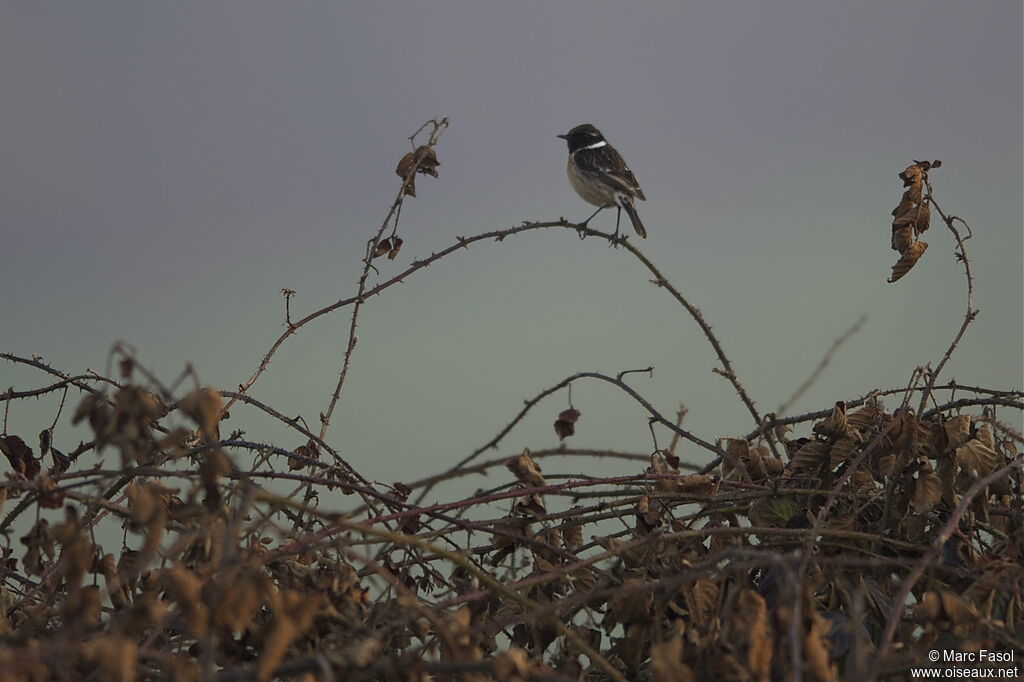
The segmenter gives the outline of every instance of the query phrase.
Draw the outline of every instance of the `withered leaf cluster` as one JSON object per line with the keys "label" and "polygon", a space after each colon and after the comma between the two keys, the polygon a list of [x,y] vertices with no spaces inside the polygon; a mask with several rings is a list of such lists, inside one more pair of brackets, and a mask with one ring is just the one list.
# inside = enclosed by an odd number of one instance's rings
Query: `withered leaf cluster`
{"label": "withered leaf cluster", "polygon": [[929,229],[931,213],[926,192],[929,169],[941,167],[941,161],[931,161],[916,161],[901,172],[899,176],[906,188],[897,207],[892,212],[893,218],[892,225],[891,248],[900,254],[900,259],[892,268],[892,272],[888,281],[891,283],[903,278],[922,256],[928,247],[927,243],[919,240],[920,235]]}
{"label": "withered leaf cluster", "polygon": [[553,426],[556,433],[560,440],[564,439],[575,434],[575,425],[580,416],[580,412],[574,408],[570,407],[559,414]]}
{"label": "withered leaf cluster", "polygon": [[[719,443],[726,456],[716,470],[693,474],[675,452],[660,449],[643,469],[610,485],[599,479],[546,477],[529,449],[507,460],[507,493],[480,494],[478,521],[416,507],[411,484],[382,485],[361,518],[395,519],[331,525],[341,517],[314,507],[354,499],[349,479],[339,497],[339,477],[320,441],[309,438],[293,451],[274,450],[289,463],[223,447],[217,440],[225,406],[218,391],[204,387],[168,404],[130,383],[109,397],[89,395],[73,417],[90,425],[96,447],[116,447],[122,454],[120,476],[95,473],[93,494],[76,483],[91,476],[74,454],[47,470],[22,437],[4,435],[0,445],[11,466],[3,501],[61,516],[33,520],[0,563],[8,579],[0,589],[0,678],[21,681],[95,679],[128,682],[139,680],[272,679],[297,673],[382,681],[610,679],[609,669],[629,680],[783,680],[792,678],[794,637],[804,680],[842,680],[870,667],[872,648],[895,613],[900,648],[889,661],[894,670],[952,642],[972,650],[1013,648],[1024,628],[1024,487],[1013,440],[997,432],[994,420],[945,408],[922,415],[872,399],[852,407],[838,401],[798,437],[781,425],[756,439],[724,438]],[[901,577],[931,550],[933,539],[968,494],[970,506],[911,592],[912,609],[896,603]],[[308,482],[309,493],[287,499],[253,484],[284,469]],[[119,546],[109,546],[94,529],[103,516],[123,529]],[[572,407],[559,415],[561,439],[580,415]],[[41,451],[55,451],[49,432],[40,439]],[[441,561],[454,546],[464,561]],[[1000,471],[981,491],[976,483]]]}
{"label": "withered leaf cluster", "polygon": [[415,174],[421,174],[427,175],[438,178],[437,168],[441,165],[437,159],[436,153],[431,146],[423,145],[404,155],[396,167],[396,174],[404,180],[409,178],[404,191],[405,195],[415,197]]}
{"label": "withered leaf cluster", "polygon": [[372,255],[373,258],[378,258],[386,255],[389,260],[394,260],[397,256],[404,242],[400,237],[394,236],[382,239],[377,244]]}

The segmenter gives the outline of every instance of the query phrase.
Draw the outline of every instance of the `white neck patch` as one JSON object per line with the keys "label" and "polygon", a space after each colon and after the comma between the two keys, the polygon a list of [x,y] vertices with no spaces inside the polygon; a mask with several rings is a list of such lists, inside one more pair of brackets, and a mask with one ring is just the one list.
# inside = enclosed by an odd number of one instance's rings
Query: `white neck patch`
{"label": "white neck patch", "polygon": [[588,146],[582,147],[581,150],[588,150],[600,148],[606,146],[607,142],[603,140],[595,143]]}

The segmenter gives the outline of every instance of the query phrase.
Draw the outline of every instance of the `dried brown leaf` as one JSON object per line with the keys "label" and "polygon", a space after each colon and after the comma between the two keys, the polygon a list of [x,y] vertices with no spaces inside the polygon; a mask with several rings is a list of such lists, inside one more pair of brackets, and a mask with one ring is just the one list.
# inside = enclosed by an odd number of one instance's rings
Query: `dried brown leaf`
{"label": "dried brown leaf", "polygon": [[404,242],[405,241],[400,238],[396,236],[392,238],[392,245],[390,250],[388,251],[387,256],[389,260],[394,260],[399,253]]}
{"label": "dried brown leaf", "polygon": [[66,493],[60,489],[48,474],[44,474],[40,477],[38,493],[39,491],[38,503],[41,508],[58,509],[62,507],[64,503]]}
{"label": "dried brown leaf", "polygon": [[13,470],[27,480],[33,480],[39,472],[41,468],[39,461],[35,458],[30,447],[19,436],[9,435],[0,437],[0,450],[7,458]]}
{"label": "dried brown leaf", "polygon": [[529,449],[526,449],[521,455],[515,458],[511,458],[506,462],[506,466],[515,476],[518,481],[530,487],[541,487],[546,485],[546,481],[541,474],[541,469],[530,456]]}
{"label": "dried brown leaf", "polygon": [[850,425],[847,418],[846,406],[843,401],[835,403],[831,415],[813,426],[813,431],[830,439],[836,440],[841,439],[851,439],[855,441],[860,441],[860,435],[857,430]]}
{"label": "dried brown leaf", "polygon": [[942,496],[942,486],[941,482],[936,474],[930,471],[921,471],[914,482],[913,505],[915,512],[922,513],[931,510],[940,500]]}
{"label": "dried brown leaf", "polygon": [[720,594],[719,586],[710,579],[702,577],[697,579],[690,588],[685,590],[684,596],[692,621],[697,624],[707,623],[716,613]]}
{"label": "dried brown leaf", "polygon": [[1001,464],[1003,459],[993,448],[990,444],[986,443],[980,438],[974,438],[955,450],[955,458],[960,470],[973,480],[987,476]]}
{"label": "dried brown leaf", "polygon": [[554,423],[554,429],[560,440],[564,440],[566,437],[574,435],[575,431],[575,424],[580,415],[579,411],[573,408],[570,408],[563,411],[559,414],[557,419]]}
{"label": "dried brown leaf", "polygon": [[179,402],[179,409],[199,426],[201,433],[208,438],[214,438],[217,422],[219,421],[223,403],[221,396],[215,389],[207,387],[195,391],[189,394]]}
{"label": "dried brown leaf", "polygon": [[835,469],[838,465],[851,460],[858,444],[856,440],[852,438],[842,438],[834,443],[830,451],[830,468]]}
{"label": "dried brown leaf", "polygon": [[676,479],[676,489],[680,492],[695,495],[710,495],[714,490],[714,481],[710,476],[702,474],[687,474]]}
{"label": "dried brown leaf", "polygon": [[816,612],[811,619],[811,624],[806,633],[803,644],[803,649],[808,671],[816,682],[833,682],[836,678],[835,673],[830,663],[830,648],[828,644],[828,633],[829,629],[828,622]]}
{"label": "dried brown leaf", "polygon": [[497,682],[527,682],[533,669],[527,654],[523,649],[513,646],[505,651],[491,657],[491,669]]}
{"label": "dried brown leaf", "polygon": [[862,432],[873,423],[881,411],[876,405],[868,404],[847,415],[848,423],[855,428]]}
{"label": "dried brown leaf", "polygon": [[690,682],[694,679],[693,672],[682,660],[683,644],[681,636],[676,635],[660,643],[653,643],[650,648],[650,669],[654,682]]}
{"label": "dried brown leaf", "polygon": [[583,544],[582,528],[583,524],[577,523],[573,523],[564,527],[562,532],[563,546],[567,550],[572,551]]}
{"label": "dried brown leaf", "polygon": [[409,181],[405,191],[406,195],[415,197],[414,177],[416,173],[424,174],[438,177],[437,169],[440,165],[432,148],[425,145],[404,155],[396,167],[396,174],[403,180],[408,177]]}
{"label": "dried brown leaf", "polygon": [[185,619],[195,636],[200,637],[204,636],[208,629],[210,618],[209,612],[202,600],[203,581],[183,564],[178,563],[163,572],[163,578],[169,593],[180,608]]}
{"label": "dried brown leaf", "polygon": [[903,181],[905,187],[912,187],[919,186],[922,182],[924,173],[920,165],[916,163],[914,163],[903,170],[899,175],[900,179]]}
{"label": "dried brown leaf", "polygon": [[907,274],[921,257],[929,245],[922,241],[917,241],[912,244],[905,250],[901,254],[901,258],[892,268],[892,273],[887,282],[893,283],[897,281]]}
{"label": "dried brown leaf", "polygon": [[748,670],[758,682],[767,682],[770,678],[773,644],[768,623],[766,604],[763,597],[753,590],[748,588],[742,591],[728,616],[723,635],[746,651],[745,662]]}
{"label": "dried brown leaf", "polygon": [[614,616],[616,622],[623,624],[649,621],[652,615],[651,611],[653,607],[653,594],[648,590],[643,588],[644,581],[637,578],[629,578],[623,583],[622,588],[609,599],[609,613]]}
{"label": "dried brown leaf", "polygon": [[104,679],[114,682],[133,682],[135,678],[135,670],[138,653],[136,643],[127,637],[112,635],[98,637],[82,644],[81,649],[82,658],[87,662],[96,666],[104,672]]}
{"label": "dried brown leaf", "polygon": [[892,223],[892,230],[896,231],[907,227],[914,228],[917,224],[920,218],[921,206],[902,203],[896,208],[902,211],[896,214]]}
{"label": "dried brown leaf", "polygon": [[831,444],[821,441],[814,440],[806,442],[791,458],[790,465],[794,471],[805,471],[817,469],[828,458],[831,448]]}
{"label": "dried brown leaf", "polygon": [[891,239],[891,248],[901,254],[912,245],[914,236],[913,227],[909,225],[905,225],[898,228],[894,226]]}
{"label": "dried brown leaf", "polygon": [[377,243],[371,258],[378,258],[387,254],[392,250],[392,243],[390,238],[384,238]]}

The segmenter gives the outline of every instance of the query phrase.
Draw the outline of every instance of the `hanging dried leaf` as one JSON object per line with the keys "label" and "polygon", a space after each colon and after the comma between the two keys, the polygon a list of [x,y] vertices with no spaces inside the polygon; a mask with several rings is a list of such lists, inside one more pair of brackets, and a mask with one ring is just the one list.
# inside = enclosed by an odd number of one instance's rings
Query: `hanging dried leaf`
{"label": "hanging dried leaf", "polygon": [[573,551],[583,544],[582,529],[583,525],[578,523],[574,523],[565,527],[562,534],[563,546],[566,550]]}
{"label": "hanging dried leaf", "polygon": [[64,473],[70,467],[70,460],[66,455],[56,448],[51,446],[50,453],[53,460],[53,464],[52,473],[56,475]]}
{"label": "hanging dried leaf", "polygon": [[897,281],[907,274],[921,257],[929,246],[926,242],[918,241],[912,244],[901,253],[901,258],[892,268],[892,272],[888,282],[893,283]]}
{"label": "hanging dried leaf", "polygon": [[65,498],[65,492],[59,488],[49,475],[43,474],[39,481],[39,494],[38,503],[40,507],[52,509],[58,509],[63,506]]}
{"label": "hanging dried leaf", "polygon": [[[293,452],[300,457],[308,459],[318,460],[320,456],[320,449],[315,441],[309,440],[306,444],[298,446]],[[311,465],[306,461],[302,459],[288,457],[288,464],[289,470],[298,470]]]}
{"label": "hanging dried leaf", "polygon": [[0,450],[7,458],[13,470],[27,480],[33,480],[41,469],[40,463],[35,458],[30,447],[19,436],[0,436]]}
{"label": "hanging dried leaf", "polygon": [[526,449],[519,457],[509,459],[506,463],[506,467],[515,475],[516,479],[529,487],[541,487],[546,485],[546,481],[541,474],[541,469],[533,460],[530,456],[529,449]]}
{"label": "hanging dried leaf", "polygon": [[903,227],[912,227],[917,224],[921,210],[921,205],[904,200],[897,207],[894,211],[894,218],[892,222],[893,231]]}
{"label": "hanging dried leaf", "polygon": [[520,517],[512,516],[506,516],[492,524],[492,528],[497,532],[492,535],[492,541],[495,546],[501,548],[513,546],[519,543],[518,537],[526,538],[530,536],[529,529],[530,524],[528,520]]}
{"label": "hanging dried leaf", "polygon": [[919,165],[915,163],[915,164],[909,166],[902,171],[899,175],[900,179],[903,180],[904,186],[911,186],[920,181],[922,176],[922,170]]}
{"label": "hanging dried leaf", "polygon": [[648,495],[642,495],[639,500],[635,512],[637,523],[637,529],[641,535],[648,534],[661,525],[661,515],[657,508],[652,508]]}
{"label": "hanging dried leaf", "polygon": [[[917,182],[919,183],[912,184],[904,193],[901,198],[901,204],[904,202],[910,202],[915,205],[920,204],[922,199],[923,189],[923,182]],[[892,215],[896,215],[898,211],[894,210]]]}
{"label": "hanging dried leaf", "polygon": [[891,248],[901,254],[913,244],[914,233],[913,226],[906,225],[901,227],[892,229]]}
{"label": "hanging dried leaf", "polygon": [[533,493],[518,499],[513,508],[517,513],[532,516],[538,519],[544,519],[547,515],[547,511],[540,494]]}
{"label": "hanging dried leaf", "polygon": [[218,420],[219,421],[223,403],[221,396],[215,389],[207,387],[194,391],[181,400],[178,406],[181,411],[198,425],[202,434],[208,438],[215,438],[215,431]]}
{"label": "hanging dried leaf", "polygon": [[392,243],[390,238],[386,238],[377,242],[376,246],[372,254],[372,258],[378,258],[387,254],[392,250]]}
{"label": "hanging dried leaf", "polygon": [[102,450],[103,446],[108,443],[113,425],[113,411],[103,394],[93,393],[86,396],[77,407],[72,419],[72,424],[76,424],[86,418],[93,431],[97,444],[97,449]]}
{"label": "hanging dried leaf", "polygon": [[941,164],[924,161],[915,163],[900,173],[900,178],[908,189],[904,192],[898,205],[891,213],[894,217],[892,224],[891,247],[901,254],[901,258],[893,267],[889,282],[895,282],[904,276],[920,258],[927,247],[926,243],[913,241],[930,227],[930,207],[923,195],[928,170]]}
{"label": "hanging dried leaf", "polygon": [[416,195],[414,183],[414,178],[416,173],[439,177],[436,169],[440,166],[433,148],[424,145],[404,155],[396,167],[396,174],[404,180],[409,178],[405,191],[405,195],[415,197]]}
{"label": "hanging dried leaf", "polygon": [[557,419],[554,423],[554,429],[560,440],[564,440],[566,437],[574,435],[575,431],[575,424],[580,415],[579,411],[573,408],[570,408],[563,411],[559,414]]}
{"label": "hanging dried leaf", "polygon": [[402,239],[396,236],[397,237],[392,238],[392,245],[390,249],[387,254],[388,260],[393,260],[397,257],[404,242]]}

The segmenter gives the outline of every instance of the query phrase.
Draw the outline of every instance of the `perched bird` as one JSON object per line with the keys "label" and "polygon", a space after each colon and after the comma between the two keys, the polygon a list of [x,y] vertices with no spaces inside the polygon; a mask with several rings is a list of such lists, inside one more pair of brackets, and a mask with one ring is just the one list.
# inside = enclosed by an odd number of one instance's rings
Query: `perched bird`
{"label": "perched bird", "polygon": [[646,199],[633,173],[617,150],[610,145],[599,130],[591,124],[583,124],[575,127],[566,134],[556,136],[567,141],[569,153],[567,169],[569,180],[578,195],[587,202],[600,208],[580,225],[584,226],[603,209],[615,206],[618,210],[616,224],[615,239],[618,239],[620,214],[625,209],[637,234],[642,238],[647,238],[646,230],[637,214],[634,203],[635,198]]}

